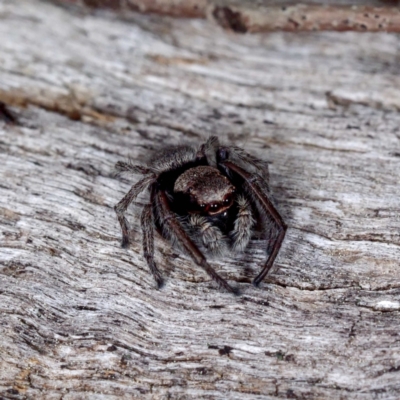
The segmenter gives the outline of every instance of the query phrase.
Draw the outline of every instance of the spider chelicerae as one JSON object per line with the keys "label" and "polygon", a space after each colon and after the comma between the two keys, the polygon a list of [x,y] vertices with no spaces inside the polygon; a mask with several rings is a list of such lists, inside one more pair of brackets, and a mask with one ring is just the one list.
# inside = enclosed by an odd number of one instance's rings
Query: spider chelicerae
{"label": "spider chelicerae", "polygon": [[[268,257],[261,270],[252,283],[258,285],[269,272],[279,251],[286,232],[287,226],[270,199],[268,165],[237,146],[221,146],[217,137],[213,136],[198,148],[184,145],[167,148],[160,152],[145,166],[120,161],[115,165],[118,172],[128,172],[145,175],[136,183],[115,207],[116,212],[122,231],[122,247],[129,246],[129,232],[127,219],[124,214],[129,206],[143,190],[149,189],[151,201],[143,207],[141,214],[141,223],[144,256],[159,288],[163,285],[163,279],[154,259],[154,229],[174,244],[178,245],[222,287],[228,291],[237,294],[237,290],[230,286],[210,265],[203,253],[214,254],[223,254],[226,250],[235,251],[242,251],[247,247],[256,225],[261,225],[269,236]],[[271,230],[268,221],[272,221],[273,229]]]}

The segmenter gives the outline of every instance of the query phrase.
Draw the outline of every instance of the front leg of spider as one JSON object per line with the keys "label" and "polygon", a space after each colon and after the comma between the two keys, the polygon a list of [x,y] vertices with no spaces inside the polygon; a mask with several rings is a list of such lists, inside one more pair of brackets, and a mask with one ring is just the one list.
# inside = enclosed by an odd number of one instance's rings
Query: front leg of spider
{"label": "front leg of spider", "polygon": [[231,293],[237,295],[239,294],[238,290],[231,287],[211,266],[196,245],[190,238],[171,209],[169,203],[167,195],[164,191],[159,191],[157,195],[157,199],[159,206],[159,217],[161,223],[168,232],[169,236],[173,237],[178,242],[179,242],[196,264],[203,268],[212,279],[221,287]]}
{"label": "front leg of spider", "polygon": [[196,229],[203,245],[210,253],[220,255],[226,250],[226,240],[223,234],[219,228],[215,226],[204,217],[197,214],[195,214],[190,217],[188,222],[190,226]]}
{"label": "front leg of spider", "polygon": [[237,200],[238,208],[237,216],[234,223],[234,227],[230,235],[233,242],[232,247],[234,251],[239,252],[243,251],[247,246],[251,238],[255,221],[252,214],[252,210],[250,204],[243,195],[239,195]]}
{"label": "front leg of spider", "polygon": [[228,160],[228,153],[226,149],[221,149],[218,155],[219,165],[228,173],[234,173],[242,178],[248,190],[256,200],[256,203],[261,211],[271,216],[277,228],[277,234],[273,240],[272,249],[261,271],[253,281],[254,286],[258,286],[268,273],[272,267],[277,256],[285,236],[287,228],[287,226],[266,193],[262,188],[264,186],[261,177],[257,174],[251,174],[236,164]]}

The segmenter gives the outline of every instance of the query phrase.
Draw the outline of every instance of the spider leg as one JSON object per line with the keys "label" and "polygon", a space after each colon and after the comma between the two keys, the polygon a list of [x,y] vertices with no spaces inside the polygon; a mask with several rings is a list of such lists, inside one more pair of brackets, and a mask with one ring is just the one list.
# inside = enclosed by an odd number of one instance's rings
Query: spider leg
{"label": "spider leg", "polygon": [[133,164],[133,163],[129,161],[127,162],[122,161],[118,161],[115,165],[115,171],[116,169],[118,175],[123,172],[130,172],[134,174],[143,174],[143,175],[152,173],[152,171],[148,168],[144,166],[140,165]]}
{"label": "spider leg", "polygon": [[[228,153],[233,162],[237,161],[242,164],[249,165],[268,182],[269,178],[268,163],[264,161],[259,159],[248,153],[241,148],[236,146],[230,146],[228,147],[221,147],[221,151],[222,150]],[[223,159],[219,161],[224,161]]]}
{"label": "spider leg", "polygon": [[157,195],[157,199],[159,210],[158,209],[161,224],[168,229],[168,231],[182,246],[197,265],[201,266],[214,281],[221,287],[234,294],[238,294],[238,291],[231,287],[208,263],[204,256],[193,241],[192,241],[171,209],[165,191],[159,191]]}
{"label": "spider leg", "polygon": [[161,274],[154,261],[154,219],[151,204],[145,205],[141,214],[141,226],[143,238],[142,245],[143,243],[143,254],[159,288],[163,287],[163,280]]}
{"label": "spider leg", "polygon": [[196,158],[199,159],[207,158],[211,165],[215,166],[216,164],[216,152],[220,145],[219,140],[217,136],[210,136],[206,142],[200,146],[199,150],[197,151]]}
{"label": "spider leg", "polygon": [[253,285],[257,286],[269,272],[273,265],[274,261],[277,256],[285,235],[287,228],[287,226],[277,210],[272,203],[267,194],[262,188],[264,183],[259,175],[249,173],[242,168],[230,161],[223,161],[220,165],[235,173],[243,178],[248,189],[264,212],[271,216],[277,227],[278,231],[272,245],[272,250],[263,268],[253,281]]}
{"label": "spider leg", "polygon": [[206,142],[205,145],[206,152],[207,150],[211,150],[219,148],[220,144],[219,145],[219,140],[217,136],[210,136]]}
{"label": "spider leg", "polygon": [[238,206],[238,212],[237,217],[234,223],[234,227],[230,235],[233,240],[233,244],[232,246],[234,251],[243,251],[249,243],[252,233],[252,228],[255,223],[252,213],[251,207],[249,203],[244,196],[240,195],[237,200]]}
{"label": "spider leg", "polygon": [[189,219],[189,224],[196,229],[198,233],[205,248],[214,254],[219,254],[223,252],[226,248],[226,241],[223,234],[219,228],[209,222],[206,218],[196,214],[193,214]]}
{"label": "spider leg", "polygon": [[129,191],[114,208],[115,211],[122,230],[122,247],[127,247],[129,244],[129,234],[128,223],[126,218],[124,214],[129,206],[141,192],[147,188],[155,179],[153,175],[148,175],[131,187]]}

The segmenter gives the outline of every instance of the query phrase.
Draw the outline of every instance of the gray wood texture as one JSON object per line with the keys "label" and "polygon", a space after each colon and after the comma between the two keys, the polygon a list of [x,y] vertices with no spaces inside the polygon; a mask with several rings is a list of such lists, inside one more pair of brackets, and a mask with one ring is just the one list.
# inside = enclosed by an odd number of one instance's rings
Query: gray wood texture
{"label": "gray wood texture", "polygon": [[[298,35],[289,33],[234,35],[204,20],[181,20],[132,14],[116,15],[109,12],[72,12],[45,2],[0,0],[0,98],[19,122],[0,122],[0,399],[267,399],[278,398],[335,399],[398,399],[400,395],[400,271],[399,267],[400,233],[400,92],[399,61],[400,37],[394,34],[318,33]],[[114,162],[130,158],[141,163],[164,145],[201,142],[216,133],[224,143],[233,143],[270,162],[271,185],[277,205],[289,227],[281,252],[266,282],[256,289],[250,283],[264,259],[264,242],[254,239],[244,255],[211,261],[216,270],[244,293],[239,298],[223,292],[186,256],[157,236],[155,257],[166,279],[166,286],[158,291],[142,255],[138,213],[147,199],[145,193],[130,210],[133,243],[129,249],[120,248],[120,229],[112,208],[139,177],[113,178]]]}

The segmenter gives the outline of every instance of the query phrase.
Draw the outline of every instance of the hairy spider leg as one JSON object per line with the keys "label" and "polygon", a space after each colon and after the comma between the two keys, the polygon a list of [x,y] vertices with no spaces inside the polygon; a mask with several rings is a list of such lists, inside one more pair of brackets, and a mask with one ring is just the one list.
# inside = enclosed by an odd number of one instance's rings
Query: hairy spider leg
{"label": "hairy spider leg", "polygon": [[205,159],[208,165],[212,166],[216,166],[216,153],[219,147],[220,146],[218,137],[214,136],[210,136],[207,141],[200,146],[196,154],[196,160],[200,161],[201,160]]}
{"label": "hairy spider leg", "polygon": [[228,160],[228,155],[231,162],[237,163],[237,162],[252,166],[260,176],[264,178],[268,183],[269,179],[268,163],[248,153],[240,147],[234,146],[223,146],[218,150],[217,157],[219,162],[226,161]]}
{"label": "hairy spider leg", "polygon": [[207,250],[214,254],[222,254],[226,247],[226,239],[223,234],[221,230],[210,222],[204,217],[197,214],[193,214],[189,219],[189,223],[192,227],[196,228],[198,232],[201,239],[202,243]]}
{"label": "hairy spider leg", "polygon": [[230,238],[231,236],[233,242],[232,245],[234,251],[243,251],[247,246],[251,238],[252,233],[252,229],[255,223],[252,213],[251,207],[249,203],[243,195],[237,197],[238,209],[237,216],[235,220],[233,229],[230,233]]}
{"label": "hairy spider leg", "polygon": [[183,247],[196,264],[202,267],[207,273],[219,286],[236,295],[239,295],[238,290],[231,287],[208,263],[206,259],[196,245],[190,238],[171,209],[169,203],[167,195],[165,191],[162,190],[157,193],[157,199],[159,204],[159,208],[158,210],[161,224],[167,227],[169,231]]}
{"label": "hairy spider leg", "polygon": [[258,201],[261,208],[272,217],[278,229],[278,232],[273,243],[271,252],[263,268],[253,281],[254,286],[258,286],[271,269],[280,249],[286,233],[287,227],[279,213],[270,200],[267,195],[262,189],[262,180],[258,175],[249,173],[237,165],[230,161],[224,161],[220,164],[243,178],[248,188]]}
{"label": "hairy spider leg", "polygon": [[[160,272],[155,263],[154,258],[154,223],[153,208],[151,203],[144,206],[141,215],[141,222],[142,236],[143,254],[149,267],[151,272],[153,275],[159,289],[163,286],[163,279]],[[151,200],[153,200],[154,194],[152,190]]]}
{"label": "hairy spider leg", "polygon": [[154,175],[148,175],[131,187],[129,191],[122,199],[114,208],[115,211],[122,230],[122,247],[126,248],[129,244],[129,233],[128,222],[124,214],[129,206],[139,194],[147,188],[155,179]]}
{"label": "hairy spider leg", "polygon": [[135,164],[129,161],[127,162],[121,161],[119,161],[115,164],[115,168],[118,173],[125,172],[130,172],[134,174],[140,174],[144,175],[153,173],[151,172],[153,171],[144,166]]}

